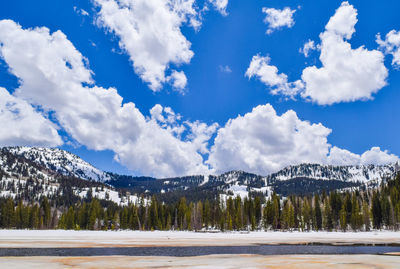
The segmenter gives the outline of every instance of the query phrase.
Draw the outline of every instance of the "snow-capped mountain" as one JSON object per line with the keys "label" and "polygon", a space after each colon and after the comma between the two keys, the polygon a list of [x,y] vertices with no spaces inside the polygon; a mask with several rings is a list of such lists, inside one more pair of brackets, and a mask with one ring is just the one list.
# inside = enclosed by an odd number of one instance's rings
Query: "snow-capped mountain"
{"label": "snow-capped mountain", "polygon": [[[137,196],[143,194],[147,195],[158,194],[170,199],[174,199],[181,196],[186,196],[195,199],[202,199],[211,198],[217,195],[246,196],[250,193],[267,197],[274,192],[285,196],[292,194],[307,194],[316,192],[336,190],[344,190],[350,188],[373,188],[379,186],[382,181],[393,177],[400,169],[399,164],[379,165],[341,166],[310,164],[303,164],[287,167],[270,175],[262,176],[242,171],[232,171],[219,175],[200,175],[160,179],[149,177],[140,177],[120,175],[102,171],[93,166],[75,155],[60,149],[27,147],[5,147],[0,149],[0,172],[8,175],[0,177],[0,190],[3,194],[16,188],[11,186],[10,179],[14,182],[30,182],[31,186],[45,186],[44,192],[50,195],[56,195],[60,193],[60,175],[82,180],[88,182],[83,184],[86,189],[81,188],[82,182],[77,188],[75,181],[62,181],[64,187],[70,184],[74,189],[75,195],[82,197],[86,196],[90,187],[90,182],[101,185],[109,189],[107,197],[113,196],[113,200],[121,202],[117,191],[128,191]],[[106,197],[106,192],[98,193],[98,187],[96,191],[98,197]],[[38,181],[33,185],[31,184],[31,180]]]}
{"label": "snow-capped mountain", "polygon": [[395,164],[383,165],[369,165],[347,166],[338,166],[314,164],[302,164],[294,166],[290,166],[268,176],[267,177],[268,182],[272,183],[276,181],[283,181],[298,178],[310,178],[318,180],[333,180],[366,184],[376,183],[378,184],[384,179],[392,177],[400,168],[398,164],[394,163]]}
{"label": "snow-capped mountain", "polygon": [[64,175],[72,176],[87,180],[91,180],[103,182],[110,180],[110,176],[106,173],[96,168],[79,157],[73,154],[63,150],[55,148],[31,147],[7,147],[2,149],[4,149],[15,155],[21,156],[37,164],[45,167],[48,169]]}
{"label": "snow-capped mountain", "polygon": [[[108,185],[87,179],[87,174],[81,178],[65,171],[74,171],[73,169],[69,170],[62,170],[72,167],[77,168],[78,164],[83,166],[88,167],[86,163],[81,160],[73,164],[71,160],[76,160],[77,156],[64,152],[33,148],[29,151],[22,148],[0,148],[0,197],[11,197],[15,199],[23,199],[30,202],[38,201],[43,197],[47,197],[51,199],[58,199],[72,201],[83,198],[94,197],[105,200],[112,201],[118,204],[127,204],[138,200],[137,196],[128,194],[124,195],[119,191]],[[61,156],[66,156],[72,164],[66,168],[62,166],[51,165],[55,163],[67,164],[66,160],[60,160]],[[82,170],[91,172],[93,168],[89,166],[91,170]],[[38,160],[34,159],[36,156],[40,156]],[[54,155],[54,159],[50,158]],[[21,152],[25,154],[18,154]],[[83,175],[82,173],[77,175]]]}
{"label": "snow-capped mountain", "polygon": [[302,165],[290,166],[285,168],[276,173],[266,176],[262,176],[241,171],[231,171],[220,175],[196,176],[191,176],[162,179],[125,176],[114,175],[112,180],[107,183],[116,187],[128,189],[135,193],[161,194],[167,197],[172,197],[176,194],[185,195],[192,197],[213,197],[217,194],[234,196],[239,195],[244,197],[251,193],[268,197],[275,191],[279,194],[286,196],[292,194],[308,194],[316,192],[338,190],[345,190],[351,188],[365,189],[379,186],[382,181],[393,177],[399,170],[398,164],[382,165],[350,166],[334,166],[314,164],[300,164]]}

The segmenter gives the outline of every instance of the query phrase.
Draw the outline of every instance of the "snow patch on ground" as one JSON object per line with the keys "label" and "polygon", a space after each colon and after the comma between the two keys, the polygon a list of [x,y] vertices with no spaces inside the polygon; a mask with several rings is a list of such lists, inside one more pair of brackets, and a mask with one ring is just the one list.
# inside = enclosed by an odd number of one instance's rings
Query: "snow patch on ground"
{"label": "snow patch on ground", "polygon": [[[120,193],[114,190],[105,188],[102,190],[98,188],[93,187],[92,189],[91,187],[92,196],[98,199],[103,199],[112,201],[120,205],[125,206],[131,203],[136,204],[139,202],[139,197],[135,195],[133,195],[121,196]],[[80,197],[82,198],[86,198],[88,194],[89,188],[87,188],[83,189],[75,190],[75,194]]]}
{"label": "snow patch on ground", "polygon": [[43,230],[0,230],[0,247],[76,247],[83,246],[87,247],[106,246],[206,246],[272,244],[330,243],[329,244],[339,243],[356,244],[400,244],[400,233],[391,231],[351,232],[253,232],[245,233],[241,232],[195,233],[197,232],[157,231],[87,231]]}

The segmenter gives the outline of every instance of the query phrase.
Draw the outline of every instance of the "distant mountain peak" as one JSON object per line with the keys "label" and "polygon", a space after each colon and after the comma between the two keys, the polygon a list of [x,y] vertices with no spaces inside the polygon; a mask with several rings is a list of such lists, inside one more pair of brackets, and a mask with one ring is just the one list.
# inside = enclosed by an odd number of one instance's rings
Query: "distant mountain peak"
{"label": "distant mountain peak", "polygon": [[290,179],[303,177],[304,178],[310,178],[320,180],[335,180],[347,182],[356,182],[364,184],[368,184],[369,182],[380,183],[385,178],[391,177],[399,171],[399,165],[396,163],[384,165],[348,165],[338,166],[322,164],[308,164],[304,163],[304,164],[289,166],[277,172],[267,176],[269,182],[289,180]]}
{"label": "distant mountain peak", "polygon": [[5,147],[4,149],[15,155],[21,156],[31,161],[56,172],[65,175],[77,177],[82,179],[95,181],[104,182],[110,179],[109,175],[85,161],[76,155],[64,150],[56,148],[32,147]]}

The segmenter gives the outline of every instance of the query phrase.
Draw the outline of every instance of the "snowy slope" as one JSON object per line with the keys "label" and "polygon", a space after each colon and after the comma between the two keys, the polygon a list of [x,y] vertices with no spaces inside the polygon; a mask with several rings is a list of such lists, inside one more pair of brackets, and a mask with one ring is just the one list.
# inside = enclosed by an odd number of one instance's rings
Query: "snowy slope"
{"label": "snowy slope", "polygon": [[[117,188],[126,189],[133,193],[140,194],[145,193],[149,195],[158,193],[167,195],[172,192],[177,192],[184,195],[196,195],[200,198],[217,193],[229,196],[239,195],[244,197],[253,192],[263,193],[267,198],[274,191],[286,195],[293,193],[310,193],[323,190],[342,190],[346,188],[375,188],[385,179],[390,178],[399,170],[399,164],[356,166],[337,166],[313,164],[303,164],[287,167],[273,174],[266,176],[262,176],[242,171],[232,171],[219,175],[203,175],[179,177],[162,179],[118,175],[104,172],[96,168],[75,155],[59,149],[27,147],[7,147],[0,149],[0,168],[12,174],[21,181],[26,176],[28,168],[33,170],[34,164],[41,168],[32,176],[36,179],[45,179],[52,176],[50,172],[92,181],[109,184]],[[124,199],[111,192],[106,196],[111,198],[120,204]],[[16,166],[8,159],[17,158],[26,160]],[[83,197],[88,192],[82,189],[76,191],[76,195]],[[54,186],[48,185],[49,194],[57,195]],[[105,197],[105,192],[96,194],[100,197]],[[6,190],[10,192],[11,188],[9,184]],[[7,184],[4,179],[2,184]]]}
{"label": "snowy slope", "polygon": [[313,164],[303,164],[295,166],[290,166],[283,169],[276,173],[270,175],[266,177],[268,182],[283,181],[296,178],[310,178],[320,180],[335,180],[347,182],[356,182],[364,184],[369,184],[373,182],[379,184],[383,179],[392,177],[399,169],[398,163],[385,165],[371,165],[349,166],[337,166]]}
{"label": "snowy slope", "polygon": [[96,168],[90,164],[86,162],[79,157],[73,154],[66,151],[55,148],[27,147],[9,147],[5,149],[14,154],[23,157],[49,169],[58,173],[62,174],[76,177],[87,180],[92,180],[102,182],[104,182],[110,179],[108,174]]}
{"label": "snowy slope", "polygon": [[[66,173],[69,171],[75,171],[72,169],[64,173],[61,173],[68,177],[61,176],[60,174],[49,168],[54,168],[50,165],[56,163],[60,152],[53,151],[53,156],[55,158],[45,162],[45,158],[49,158],[49,153],[53,150],[45,151],[37,152],[40,160],[32,160],[24,157],[26,156],[35,157],[33,151],[20,151],[30,155],[18,154],[14,154],[10,148],[0,148],[0,197],[11,197],[15,199],[23,199],[27,201],[38,201],[43,197],[54,198],[66,195],[70,197],[67,192],[70,191],[75,196],[83,198],[87,197],[89,189],[92,197],[112,201],[121,205],[125,205],[138,202],[138,196],[129,194],[123,195],[112,187],[104,184],[75,177],[71,177],[72,173]],[[88,167],[87,163],[83,162],[74,163],[75,166],[67,166],[67,168],[78,167],[78,164],[85,165],[86,172]],[[61,165],[56,167],[60,167],[59,171],[65,171]],[[68,159],[68,153],[65,153]],[[96,172],[99,170],[90,170]],[[41,165],[46,163],[47,166]],[[63,164],[67,162],[62,161]]]}

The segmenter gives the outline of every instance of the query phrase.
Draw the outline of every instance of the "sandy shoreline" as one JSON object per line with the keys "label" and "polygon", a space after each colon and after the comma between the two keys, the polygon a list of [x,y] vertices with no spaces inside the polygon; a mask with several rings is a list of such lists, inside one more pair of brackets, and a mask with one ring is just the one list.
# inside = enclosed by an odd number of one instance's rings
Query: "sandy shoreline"
{"label": "sandy shoreline", "polygon": [[334,244],[400,244],[400,232],[392,232],[388,231],[353,233],[331,232],[311,232],[307,233],[297,232],[262,232],[240,233],[205,233],[183,232],[165,232],[159,231],[151,232],[129,231],[80,231],[46,230],[37,231],[25,230],[0,230],[0,247],[5,248],[38,248],[42,247],[51,248],[74,247],[122,247],[167,246],[217,246],[234,245],[239,246],[261,244],[300,244],[311,243]]}
{"label": "sandy shoreline", "polygon": [[0,258],[1,268],[42,268],[40,269],[55,268],[124,268],[193,268],[197,269],[202,268],[280,268],[284,269],[301,268],[319,269],[322,268],[347,268],[351,269],[372,268],[399,268],[399,257],[394,256],[374,255],[319,255],[315,256],[305,255],[271,256],[245,255],[212,255],[208,256],[188,257],[174,258],[176,257],[128,257],[124,256],[98,257],[24,257],[20,258],[8,257]]}

